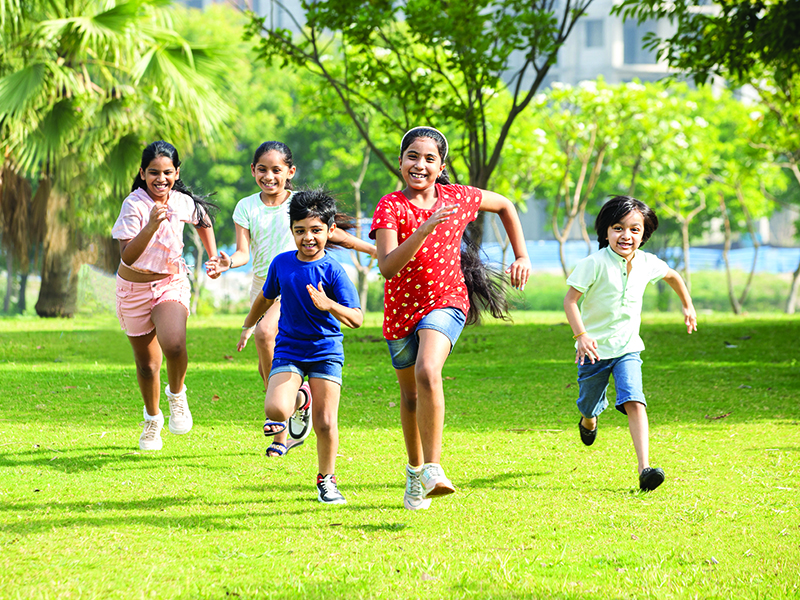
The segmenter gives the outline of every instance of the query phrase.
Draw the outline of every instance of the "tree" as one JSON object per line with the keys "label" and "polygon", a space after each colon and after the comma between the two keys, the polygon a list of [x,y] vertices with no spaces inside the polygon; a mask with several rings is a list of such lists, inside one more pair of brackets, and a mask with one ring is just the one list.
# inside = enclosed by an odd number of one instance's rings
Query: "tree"
{"label": "tree", "polygon": [[75,310],[78,266],[96,256],[95,237],[106,234],[119,206],[119,198],[128,191],[145,138],[166,137],[180,146],[196,139],[212,137],[229,112],[213,81],[225,64],[211,48],[192,47],[171,30],[170,11],[156,0],[134,0],[126,2],[100,2],[96,0],[13,3],[3,2],[1,25],[3,52],[0,56],[0,146],[7,166],[38,181],[37,192],[44,198],[46,219],[43,228],[42,285],[36,312],[42,316],[71,316]]}
{"label": "tree", "polygon": [[[451,175],[474,186],[486,188],[499,164],[506,141],[517,117],[526,110],[556,60],[557,53],[593,0],[536,0],[527,4],[516,0],[475,0],[447,3],[419,0],[392,2],[388,0],[328,1],[303,2],[304,15],[290,15],[298,29],[305,24],[299,37],[254,15],[248,34],[259,42],[259,56],[268,61],[275,59],[303,68],[336,94],[340,106],[363,136],[376,160],[397,178],[397,142],[405,131],[416,125],[431,124],[448,133],[451,140]],[[510,101],[502,114],[492,115],[497,99],[506,94]],[[379,131],[393,139],[391,145],[383,145],[373,135]]]}

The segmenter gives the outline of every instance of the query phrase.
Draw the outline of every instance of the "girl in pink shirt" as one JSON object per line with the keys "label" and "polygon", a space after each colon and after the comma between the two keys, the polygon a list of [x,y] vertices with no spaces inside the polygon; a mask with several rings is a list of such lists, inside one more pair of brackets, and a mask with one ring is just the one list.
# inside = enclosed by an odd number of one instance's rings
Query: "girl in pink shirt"
{"label": "girl in pink shirt", "polygon": [[184,383],[188,362],[186,347],[186,325],[189,312],[190,286],[187,267],[183,259],[183,229],[185,222],[194,225],[210,258],[217,255],[215,238],[209,214],[214,205],[191,192],[180,179],[180,162],[177,150],[167,142],[157,140],[143,150],[141,165],[130,194],[124,201],[118,218],[112,230],[112,236],[120,242],[121,261],[116,281],[117,313],[122,329],[126,331],[134,352],[137,379],[144,402],[144,428],[139,441],[141,450],[158,450],[162,449],[161,430],[165,421],[159,407],[162,355],[166,356],[169,383],[166,392],[170,408],[169,431],[174,434],[187,434],[193,426]]}
{"label": "girl in pink shirt", "polygon": [[507,271],[514,287],[522,288],[529,278],[530,266],[521,225],[513,204],[500,194],[471,187],[451,184],[445,166],[448,144],[442,133],[432,127],[417,127],[406,133],[401,142],[400,171],[406,186],[404,190],[383,197],[376,208],[370,236],[376,239],[378,264],[385,279],[384,319],[383,330],[401,390],[401,420],[408,457],[404,506],[411,510],[428,508],[431,497],[453,493],[455,489],[440,466],[444,408],[442,368],[464,325],[478,320],[481,302],[496,317],[504,317],[506,309],[502,283],[491,278],[479,258],[477,249],[464,234],[466,227],[481,210],[498,213],[507,232],[516,258]]}

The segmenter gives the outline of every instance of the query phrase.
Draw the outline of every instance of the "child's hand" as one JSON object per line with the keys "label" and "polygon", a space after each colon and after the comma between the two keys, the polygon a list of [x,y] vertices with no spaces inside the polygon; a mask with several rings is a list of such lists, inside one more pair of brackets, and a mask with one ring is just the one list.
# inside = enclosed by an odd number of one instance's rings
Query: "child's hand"
{"label": "child's hand", "polygon": [[592,364],[600,360],[599,354],[597,352],[597,343],[595,339],[589,337],[587,334],[578,337],[578,341],[575,364],[583,365],[585,359],[589,359]]}
{"label": "child's hand", "polygon": [[168,208],[167,204],[163,204],[155,203],[151,210],[148,223],[145,227],[149,227],[154,232],[158,229],[161,223],[167,219],[167,214]]}
{"label": "child's hand", "polygon": [[243,328],[241,334],[240,339],[237,345],[237,350],[240,352],[245,348],[249,339],[252,335],[255,329],[255,326],[248,328]]}
{"label": "child's hand", "polygon": [[505,272],[510,274],[511,284],[513,288],[523,290],[528,280],[531,269],[531,264],[528,257],[522,257],[515,260]]}
{"label": "child's hand", "polygon": [[219,255],[215,257],[211,257],[205,264],[207,274],[210,278],[215,279],[221,275],[222,273],[230,268],[231,260],[229,256],[224,252],[220,251]]}
{"label": "child's hand", "polygon": [[315,307],[322,311],[328,312],[334,303],[330,298],[328,298],[323,289],[321,281],[316,289],[312,284],[307,284],[307,289]]}
{"label": "child's hand", "polygon": [[694,331],[697,331],[697,322],[696,313],[693,305],[683,308],[684,320],[687,327],[687,333],[690,334]]}
{"label": "child's hand", "polygon": [[426,236],[429,235],[435,231],[436,226],[448,220],[452,216],[456,214],[458,210],[458,205],[446,205],[435,211],[419,228]]}

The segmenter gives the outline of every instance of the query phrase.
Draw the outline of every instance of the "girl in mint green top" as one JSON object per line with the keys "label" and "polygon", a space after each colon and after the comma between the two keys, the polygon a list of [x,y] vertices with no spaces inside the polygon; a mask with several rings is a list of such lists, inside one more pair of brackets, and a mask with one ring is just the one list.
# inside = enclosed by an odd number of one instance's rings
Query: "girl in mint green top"
{"label": "girl in mint green top", "polygon": [[[261,191],[239,201],[233,215],[236,231],[236,251],[231,255],[220,252],[218,258],[207,261],[207,271],[211,276],[249,263],[251,247],[253,254],[253,279],[250,291],[250,304],[260,294],[271,262],[279,253],[297,249],[291,233],[288,211],[289,201],[292,195],[292,180],[296,173],[292,152],[286,144],[278,141],[263,142],[256,150],[251,166],[251,173]],[[277,299],[257,325],[254,336],[259,358],[259,370],[266,388],[268,376],[271,369],[280,313],[280,298]],[[330,235],[332,244],[354,249],[375,256],[374,246],[338,228]],[[282,456],[292,446],[286,444],[288,426],[283,432],[274,435],[272,443],[267,450],[267,456]],[[310,397],[309,387],[305,383],[298,395],[298,402],[302,405],[307,404],[302,396],[306,394]],[[265,428],[265,434],[273,435],[272,431]]]}
{"label": "girl in mint green top", "polygon": [[[681,301],[687,333],[696,332],[696,314],[688,291],[680,275],[657,257],[639,249],[658,227],[658,220],[653,210],[640,201],[628,196],[618,196],[609,200],[600,211],[595,224],[600,250],[579,262],[567,281],[569,287],[564,303],[566,315],[574,334],[579,387],[578,407],[580,412],[579,431],[582,442],[588,446],[593,444],[597,435],[597,417],[608,405],[606,398],[609,377],[613,374],[617,393],[616,408],[628,416],[630,430],[637,457],[640,489],[650,491],[659,486],[665,479],[664,470],[649,465],[649,427],[642,385],[640,352],[645,348],[639,333],[641,320],[642,298],[647,284],[663,279],[675,290]],[[584,301],[579,309],[578,300],[582,297]]]}

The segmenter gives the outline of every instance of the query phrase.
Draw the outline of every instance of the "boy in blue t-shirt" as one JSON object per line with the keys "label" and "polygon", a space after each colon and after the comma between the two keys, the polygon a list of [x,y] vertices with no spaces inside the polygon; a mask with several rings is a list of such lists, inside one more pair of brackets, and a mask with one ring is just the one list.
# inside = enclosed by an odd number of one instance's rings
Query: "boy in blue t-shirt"
{"label": "boy in blue t-shirt", "polygon": [[[319,471],[317,478],[318,498],[321,503],[342,504],[347,502],[338,489],[334,472],[338,443],[338,426],[337,422],[344,358],[340,322],[351,328],[359,328],[363,321],[358,294],[343,268],[324,251],[331,234],[336,228],[336,208],[334,199],[321,189],[294,193],[289,206],[290,227],[298,250],[279,254],[271,263],[261,295],[256,298],[246,318],[237,348],[242,351],[259,320],[280,295],[281,310],[274,354],[265,401],[265,435],[275,435],[286,428],[286,420],[297,410],[311,410],[314,430],[316,434]],[[307,375],[314,405],[296,406],[298,391]]]}

